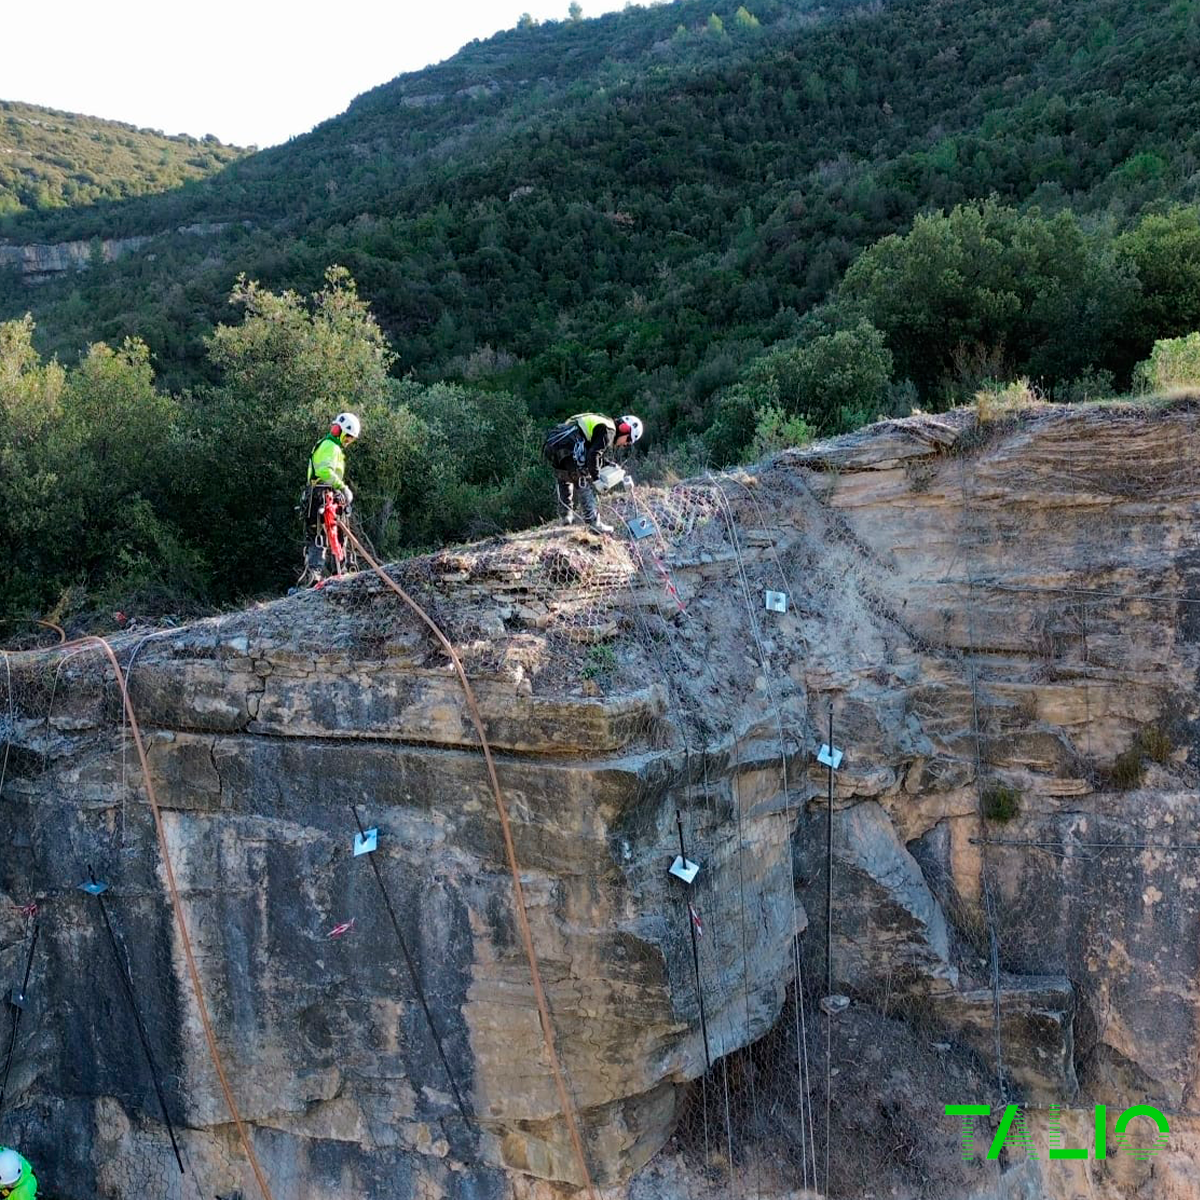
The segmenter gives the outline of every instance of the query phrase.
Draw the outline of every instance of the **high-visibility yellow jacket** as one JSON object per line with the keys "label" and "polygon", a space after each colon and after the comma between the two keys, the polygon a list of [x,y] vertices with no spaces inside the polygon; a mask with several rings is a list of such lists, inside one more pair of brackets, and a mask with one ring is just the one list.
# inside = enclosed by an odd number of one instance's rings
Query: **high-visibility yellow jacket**
{"label": "high-visibility yellow jacket", "polygon": [[315,447],[310,457],[308,472],[308,484],[319,483],[337,489],[343,488],[345,481],[345,454],[340,442],[331,434],[327,434]]}
{"label": "high-visibility yellow jacket", "polygon": [[617,434],[615,421],[596,413],[581,413],[568,418],[567,426],[575,426],[582,438],[581,445],[577,440],[573,455],[576,465],[582,468],[593,481],[597,479],[606,453],[613,448]]}
{"label": "high-visibility yellow jacket", "polygon": [[614,440],[616,435],[616,425],[613,420],[600,414],[590,413],[582,413],[568,418],[568,423],[577,424],[583,433],[586,440],[591,443],[599,426],[604,426],[610,431]]}

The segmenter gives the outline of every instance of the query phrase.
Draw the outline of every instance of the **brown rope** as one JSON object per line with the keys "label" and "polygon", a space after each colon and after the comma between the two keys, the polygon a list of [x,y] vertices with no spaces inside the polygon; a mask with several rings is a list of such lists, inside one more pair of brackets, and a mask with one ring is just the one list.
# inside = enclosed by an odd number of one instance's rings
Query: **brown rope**
{"label": "brown rope", "polygon": [[59,634],[61,640],[52,647],[45,647],[7,651],[15,658],[21,660],[33,659],[46,653],[48,649],[64,650],[85,647],[99,640],[99,635],[85,634],[68,640],[62,627],[54,623],[37,619],[34,623],[53,630]]}
{"label": "brown rope", "polygon": [[226,1102],[260,1189],[265,1200],[273,1200],[272,1194],[246,1131],[223,1066],[203,994],[200,979],[177,888],[161,813],[152,781],[144,744],[128,691],[124,674],[109,642],[102,637],[95,636],[84,640],[99,643],[111,662],[121,691],[124,708],[129,721],[153,814],[171,899],[208,1048],[223,1091]]}
{"label": "brown rope", "polygon": [[547,1054],[573,1147],[591,1200],[597,1200],[572,1102],[569,1097],[555,1044],[553,1024],[543,986],[532,935],[508,813],[474,693],[456,650],[439,627],[407,592],[388,576],[380,565],[365,549],[357,537],[343,523],[342,528],[359,554],[390,589],[398,595],[419,617],[432,632],[451,659],[463,688],[471,720],[480,741],[503,834],[509,869],[512,877],[516,911],[523,944],[528,961]]}

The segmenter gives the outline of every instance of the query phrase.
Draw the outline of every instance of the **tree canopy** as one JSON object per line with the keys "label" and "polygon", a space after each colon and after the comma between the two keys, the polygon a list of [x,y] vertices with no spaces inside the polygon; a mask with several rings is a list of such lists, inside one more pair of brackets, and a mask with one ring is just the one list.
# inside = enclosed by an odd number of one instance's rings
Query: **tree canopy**
{"label": "tree canopy", "polygon": [[[108,376],[134,397],[153,389],[165,471],[203,468],[226,451],[257,477],[257,526],[239,506],[239,487],[196,494],[160,479],[125,480],[119,503],[160,523],[142,537],[210,597],[277,583],[291,559],[278,534],[294,503],[292,466],[342,400],[362,410],[381,435],[356,447],[359,496],[390,553],[521,521],[542,512],[534,450],[540,425],[582,408],[637,412],[647,420],[646,449],[684,464],[727,463],[791,437],[840,432],[880,415],[951,405],[984,384],[1021,377],[1060,400],[1129,386],[1157,343],[1200,329],[1200,99],[1193,85],[1200,13],[1173,0],[987,4],[905,0],[863,6],[849,0],[679,0],[591,19],[527,22],[359,97],[346,113],[304,136],[161,194],[0,216],[0,236],[19,241],[153,235],[141,251],[35,287],[0,270],[5,438],[0,450],[29,474],[31,495],[69,478],[91,505],[99,483],[72,472],[71,411],[101,420]],[[19,585],[40,604],[75,578],[94,589],[126,547],[98,537]]]}

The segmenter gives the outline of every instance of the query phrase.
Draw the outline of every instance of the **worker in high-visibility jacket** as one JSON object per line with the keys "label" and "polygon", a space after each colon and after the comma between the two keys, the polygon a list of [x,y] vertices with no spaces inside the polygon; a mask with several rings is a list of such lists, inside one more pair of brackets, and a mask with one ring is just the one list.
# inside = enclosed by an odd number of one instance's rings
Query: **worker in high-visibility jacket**
{"label": "worker in high-visibility jacket", "polygon": [[346,480],[346,466],[344,448],[350,446],[361,434],[361,423],[357,415],[344,411],[333,419],[329,432],[317,444],[310,455],[304,504],[306,535],[305,580],[314,584],[323,578],[327,548],[322,520],[322,508],[330,494],[345,509],[352,503],[353,493]]}
{"label": "worker in high-visibility jacket", "polygon": [[37,1181],[29,1162],[15,1150],[0,1146],[0,1196],[6,1200],[35,1200],[37,1193]]}
{"label": "worker in high-visibility jacket", "polygon": [[642,435],[643,423],[637,416],[625,415],[614,420],[596,413],[576,414],[547,432],[543,446],[543,455],[555,471],[558,503],[566,524],[574,523],[576,506],[590,528],[599,532],[612,532],[613,527],[600,520],[594,485],[604,464],[604,457],[613,447],[628,446],[638,441]]}

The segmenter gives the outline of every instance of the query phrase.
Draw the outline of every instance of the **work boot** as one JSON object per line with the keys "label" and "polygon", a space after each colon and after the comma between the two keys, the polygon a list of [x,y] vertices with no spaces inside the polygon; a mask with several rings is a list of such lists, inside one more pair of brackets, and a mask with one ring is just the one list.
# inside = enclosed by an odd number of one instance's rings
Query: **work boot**
{"label": "work boot", "polygon": [[566,526],[570,526],[574,524],[576,519],[576,515],[573,510],[568,510],[562,518],[562,524]]}
{"label": "work boot", "polygon": [[602,521],[598,517],[588,523],[588,527],[594,532],[599,533],[613,533],[615,527]]}

